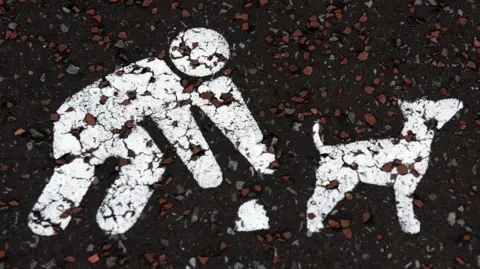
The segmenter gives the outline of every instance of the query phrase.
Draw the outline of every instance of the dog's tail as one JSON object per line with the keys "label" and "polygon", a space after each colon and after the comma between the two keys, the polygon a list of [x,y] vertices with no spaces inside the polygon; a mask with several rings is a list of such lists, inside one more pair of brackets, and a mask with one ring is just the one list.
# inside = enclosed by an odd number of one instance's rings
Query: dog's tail
{"label": "dog's tail", "polygon": [[316,122],[313,127],[312,130],[313,137],[314,143],[317,149],[320,151],[320,149],[324,144],[321,137],[320,136],[319,131],[320,133],[320,126],[318,122]]}

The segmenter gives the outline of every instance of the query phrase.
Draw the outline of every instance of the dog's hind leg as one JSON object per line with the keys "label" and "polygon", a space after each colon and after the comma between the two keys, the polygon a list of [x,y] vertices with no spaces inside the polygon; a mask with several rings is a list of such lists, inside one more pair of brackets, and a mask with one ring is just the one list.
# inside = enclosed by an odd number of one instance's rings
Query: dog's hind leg
{"label": "dog's hind leg", "polygon": [[[312,232],[317,232],[323,228],[323,221],[326,217],[340,201],[344,199],[346,193],[350,191],[358,184],[359,180],[356,171],[348,167],[342,167],[342,161],[338,162],[330,159],[324,166],[331,164],[334,166],[332,170],[325,170],[321,167],[318,169],[316,174],[317,178],[316,186],[312,197],[308,200],[307,207],[307,229]],[[339,167],[334,163],[339,163],[340,167]]]}
{"label": "dog's hind leg", "polygon": [[415,190],[419,181],[420,181],[420,177],[416,177],[410,173],[405,175],[397,175],[396,181],[394,185],[395,195],[396,201],[397,213],[399,220],[400,225],[403,231],[407,233],[414,234],[420,232],[420,223],[415,217],[413,207],[413,193]]}

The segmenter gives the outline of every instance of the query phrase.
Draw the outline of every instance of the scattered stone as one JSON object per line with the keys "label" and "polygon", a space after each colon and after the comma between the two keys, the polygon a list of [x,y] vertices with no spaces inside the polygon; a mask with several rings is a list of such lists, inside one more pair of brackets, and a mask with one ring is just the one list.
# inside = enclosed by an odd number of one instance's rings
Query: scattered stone
{"label": "scattered stone", "polygon": [[447,219],[448,223],[452,226],[455,224],[456,220],[456,213],[454,212],[450,212],[448,215]]}
{"label": "scattered stone", "polygon": [[285,108],[285,112],[289,115],[291,115],[295,113],[296,109],[290,108]]}
{"label": "scattered stone", "polygon": [[13,22],[11,22],[8,24],[8,28],[12,30],[15,30],[17,27],[17,23]]}
{"label": "scattered stone", "polygon": [[199,260],[200,264],[204,265],[208,262],[209,258],[210,257],[201,256],[197,256],[198,260]]}
{"label": "scattered stone", "polygon": [[126,39],[127,37],[127,36],[126,32],[120,32],[118,35],[118,37],[122,39]]}
{"label": "scattered stone", "polygon": [[64,24],[61,24],[60,28],[63,33],[67,33],[69,31],[69,27]]}
{"label": "scattered stone", "polygon": [[29,128],[29,131],[32,137],[36,139],[41,139],[45,138],[45,135],[35,129],[31,128],[30,130]]}
{"label": "scattered stone", "polygon": [[304,68],[303,71],[304,74],[309,76],[310,75],[312,74],[313,70],[314,69],[310,66],[308,66]]}
{"label": "scattered stone", "polygon": [[168,247],[169,245],[169,240],[165,239],[162,238],[160,241],[160,243],[164,246]]}
{"label": "scattered stone", "polygon": [[362,52],[357,56],[357,60],[362,61],[364,61],[368,59],[369,53],[365,51]]}
{"label": "scattered stone", "polygon": [[287,231],[282,232],[282,237],[288,240],[289,239],[290,239],[292,235],[290,231],[286,230]]}
{"label": "scattered stone", "polygon": [[76,258],[73,256],[68,256],[64,258],[64,261],[67,263],[74,263],[76,262]]}
{"label": "scattered stone", "polygon": [[377,122],[376,118],[373,115],[369,113],[368,113],[364,115],[364,118],[370,126],[374,126]]}
{"label": "scattered stone", "polygon": [[369,221],[371,217],[371,214],[368,212],[364,212],[362,215],[362,219],[363,223],[365,223]]}
{"label": "scattered stone", "polygon": [[233,160],[230,160],[228,166],[228,168],[232,170],[232,171],[236,171],[238,166],[238,162]]}
{"label": "scattered stone", "polygon": [[118,258],[113,256],[111,257],[107,257],[105,261],[106,261],[106,264],[107,268],[111,268],[115,266],[116,266],[118,259]]}
{"label": "scattered stone", "polygon": [[98,254],[95,254],[91,256],[88,258],[89,263],[93,264],[97,263],[100,259]]}
{"label": "scattered stone", "polygon": [[123,40],[119,40],[113,45],[117,48],[118,48],[122,49],[126,47],[125,42]]}
{"label": "scattered stone", "polygon": [[353,235],[352,230],[350,228],[346,228],[342,230],[342,231],[346,238],[350,240],[351,238],[352,240]]}
{"label": "scattered stone", "polygon": [[144,0],[142,4],[142,7],[149,7],[153,2],[153,0]]}
{"label": "scattered stone", "polygon": [[71,65],[70,64],[66,70],[67,73],[73,75],[77,75],[80,69],[80,68],[72,64]]}
{"label": "scattered stone", "polygon": [[447,166],[451,166],[456,167],[458,166],[458,164],[455,158],[451,159],[447,164]]}

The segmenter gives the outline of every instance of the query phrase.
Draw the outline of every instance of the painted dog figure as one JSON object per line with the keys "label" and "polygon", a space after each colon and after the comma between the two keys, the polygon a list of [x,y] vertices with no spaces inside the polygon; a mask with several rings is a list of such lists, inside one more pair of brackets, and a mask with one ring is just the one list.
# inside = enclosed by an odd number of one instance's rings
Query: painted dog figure
{"label": "painted dog figure", "polygon": [[317,182],[314,192],[307,205],[307,227],[312,232],[316,232],[323,228],[323,220],[344,197],[346,193],[350,191],[360,182],[382,186],[393,185],[396,201],[397,213],[402,230],[407,233],[418,233],[420,229],[420,223],[415,217],[413,209],[413,193],[427,170],[435,129],[439,129],[455,115],[463,106],[462,102],[456,99],[445,99],[436,102],[424,99],[420,99],[412,102],[399,101],[399,106],[406,119],[401,140],[396,138],[362,141],[338,145],[324,145],[319,134],[320,125],[316,123],[313,128],[313,140],[322,158],[316,173]]}

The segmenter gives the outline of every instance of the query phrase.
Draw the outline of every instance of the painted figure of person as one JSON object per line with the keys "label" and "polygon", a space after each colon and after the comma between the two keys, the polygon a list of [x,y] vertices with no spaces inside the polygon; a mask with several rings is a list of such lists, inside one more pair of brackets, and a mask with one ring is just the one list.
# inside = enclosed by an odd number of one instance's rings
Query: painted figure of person
{"label": "painted figure of person", "polygon": [[[79,205],[94,179],[95,166],[102,164],[109,157],[120,158],[120,169],[118,177],[109,189],[97,213],[97,222],[102,229],[111,234],[124,233],[134,225],[153,192],[151,185],[160,181],[164,170],[161,164],[163,154],[146,131],[137,124],[149,116],[176,149],[176,153],[202,188],[216,188],[222,181],[222,172],[190,110],[191,106],[198,106],[212,121],[259,173],[271,174],[270,164],[275,158],[262,142],[263,135],[251,114],[239,91],[230,78],[221,76],[203,83],[197,90],[185,89],[181,84],[181,80],[164,61],[157,59],[144,59],[119,70],[88,86],[68,99],[57,111],[59,118],[54,125],[53,153],[58,165],[29,216],[29,227],[38,235],[52,235],[66,228],[74,211]],[[210,76],[221,70],[230,56],[229,45],[223,36],[217,32],[206,28],[193,28],[179,34],[172,42],[169,52],[172,62],[179,71],[194,77]]]}

